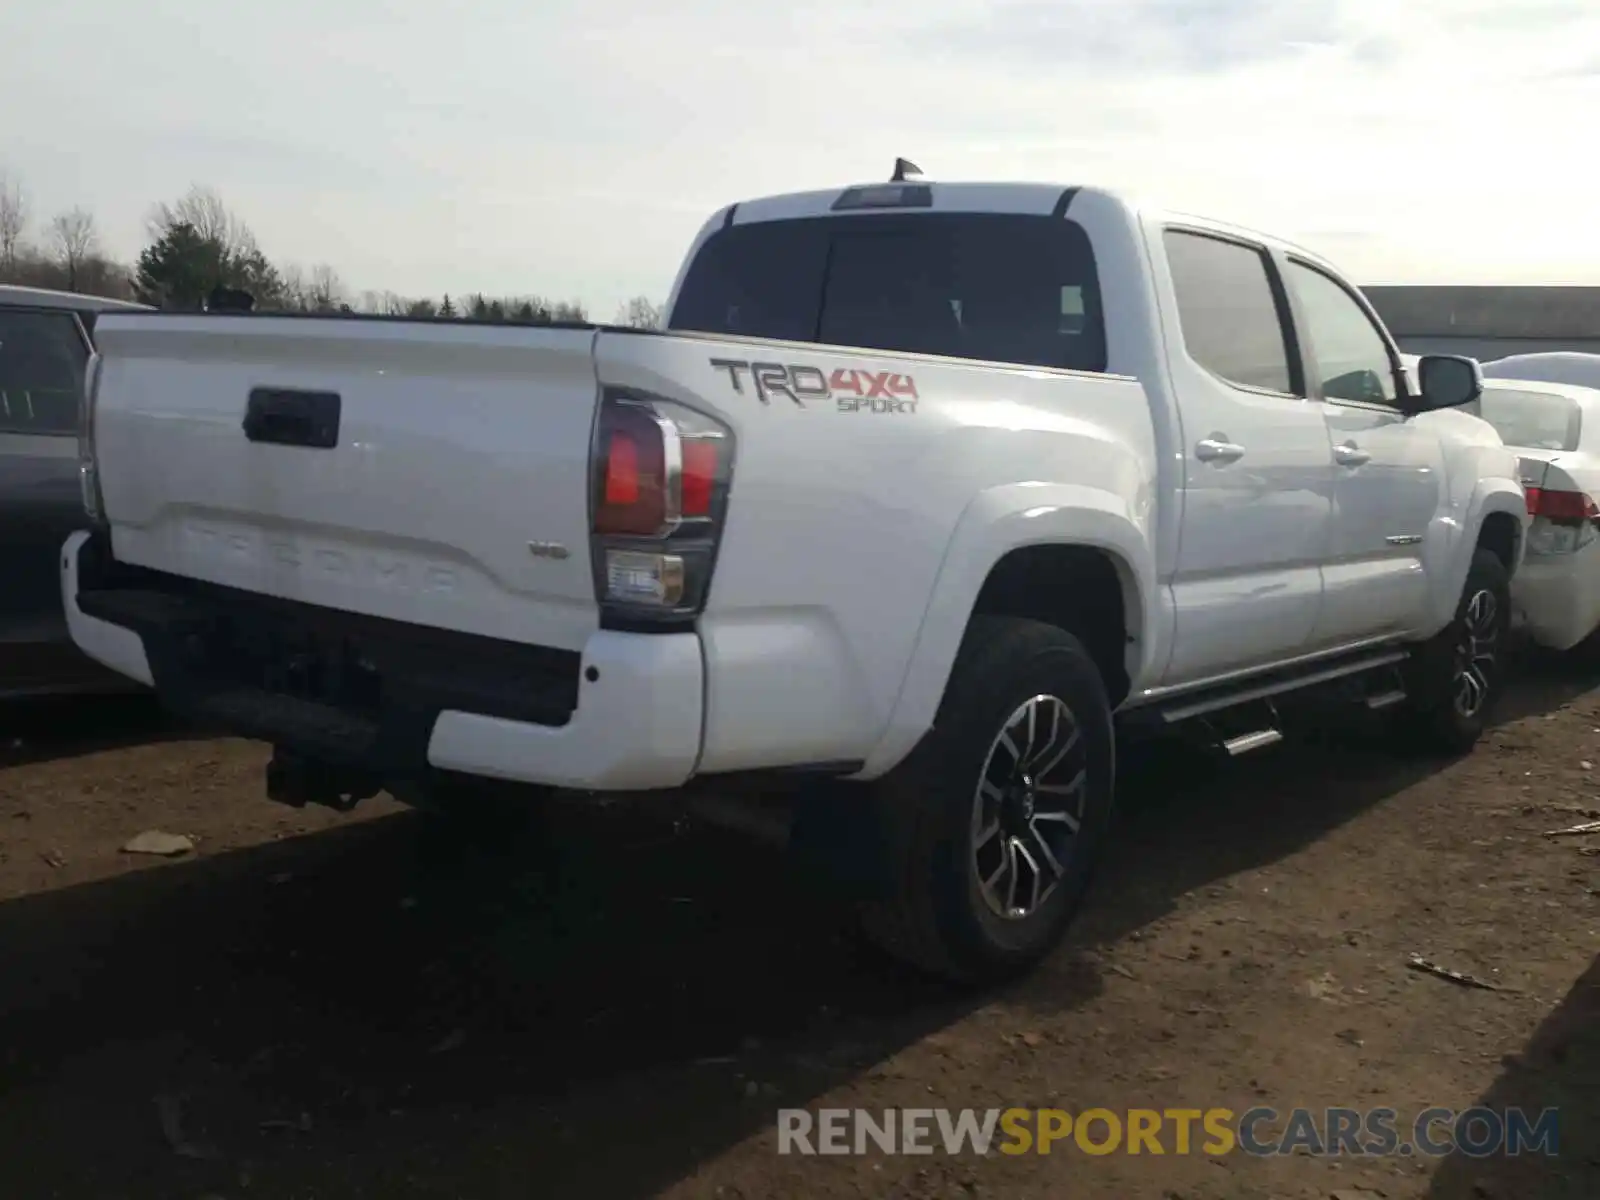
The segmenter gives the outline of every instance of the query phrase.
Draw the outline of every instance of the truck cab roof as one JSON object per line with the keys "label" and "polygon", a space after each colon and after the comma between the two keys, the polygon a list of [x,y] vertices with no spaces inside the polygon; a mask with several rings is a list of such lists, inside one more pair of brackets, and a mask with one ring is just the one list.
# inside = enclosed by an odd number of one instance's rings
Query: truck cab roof
{"label": "truck cab roof", "polygon": [[[1200,229],[1269,246],[1332,267],[1321,255],[1306,247],[1250,227],[1194,213],[1164,209],[1128,190],[1051,182],[991,181],[935,182],[915,179],[885,183],[859,183],[840,187],[766,196],[740,201],[719,211],[707,224],[701,238],[720,227],[764,221],[900,211],[1000,213],[1065,216],[1076,206],[1091,205],[1103,211],[1120,212],[1134,221],[1143,219]],[[891,197],[897,191],[906,199],[896,203]]]}

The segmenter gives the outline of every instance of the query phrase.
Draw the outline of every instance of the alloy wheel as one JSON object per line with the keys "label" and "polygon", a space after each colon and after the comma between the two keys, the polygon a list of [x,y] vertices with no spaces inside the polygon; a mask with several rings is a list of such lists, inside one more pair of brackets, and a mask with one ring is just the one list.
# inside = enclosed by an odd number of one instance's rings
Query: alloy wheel
{"label": "alloy wheel", "polygon": [[1469,599],[1462,620],[1461,634],[1456,647],[1454,685],[1454,705],[1459,716],[1470,719],[1481,711],[1488,699],[1500,641],[1499,601],[1492,591],[1480,588]]}
{"label": "alloy wheel", "polygon": [[1014,710],[990,745],[974,796],[971,821],[971,856],[979,888],[989,910],[1005,920],[1023,920],[1037,913],[1064,878],[1074,839],[1082,826],[1086,796],[1086,744],[1070,708],[1058,697],[1042,694],[1031,697]]}

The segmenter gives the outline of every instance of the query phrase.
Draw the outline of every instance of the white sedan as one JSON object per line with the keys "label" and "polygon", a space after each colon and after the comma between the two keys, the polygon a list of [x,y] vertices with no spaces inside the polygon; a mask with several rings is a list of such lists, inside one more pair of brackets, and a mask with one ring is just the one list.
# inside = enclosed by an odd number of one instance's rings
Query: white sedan
{"label": "white sedan", "polygon": [[1485,379],[1497,379],[1550,382],[1600,389],[1600,354],[1568,351],[1553,351],[1510,356],[1481,363]]}
{"label": "white sedan", "polygon": [[[1600,390],[1562,382],[1485,377],[1482,399],[1469,408],[1495,428],[1504,444],[1519,454],[1528,510],[1525,560],[1513,581],[1513,601],[1536,642],[1562,652],[1584,643],[1600,646],[1600,584],[1600,508],[1593,497],[1600,494]],[[1600,356],[1577,356],[1594,359],[1595,381],[1600,384]]]}

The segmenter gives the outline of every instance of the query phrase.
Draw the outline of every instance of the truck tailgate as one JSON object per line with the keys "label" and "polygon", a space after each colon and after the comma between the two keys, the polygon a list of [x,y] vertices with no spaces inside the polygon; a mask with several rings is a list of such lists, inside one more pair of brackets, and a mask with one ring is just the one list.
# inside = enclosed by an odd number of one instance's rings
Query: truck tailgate
{"label": "truck tailgate", "polygon": [[[94,433],[102,500],[117,560],[271,596],[380,617],[574,650],[598,624],[588,548],[588,461],[597,393],[592,330],[329,318],[138,315],[102,316],[96,331],[102,362],[95,400]],[[306,404],[337,425],[320,446]],[[253,409],[256,441],[244,428]]]}

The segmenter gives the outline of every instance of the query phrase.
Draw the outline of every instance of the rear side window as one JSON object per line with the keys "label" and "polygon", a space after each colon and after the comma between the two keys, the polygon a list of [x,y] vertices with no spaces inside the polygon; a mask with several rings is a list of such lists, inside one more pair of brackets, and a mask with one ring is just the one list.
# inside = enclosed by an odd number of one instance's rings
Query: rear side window
{"label": "rear side window", "polygon": [[1494,427],[1506,446],[1555,451],[1572,451],[1578,449],[1582,415],[1578,402],[1557,394],[1486,386],[1475,407],[1478,415]]}
{"label": "rear side window", "polygon": [[1215,237],[1169,229],[1163,239],[1175,290],[1183,343],[1190,357],[1211,373],[1232,384],[1292,395],[1294,388],[1282,311],[1264,250]]}
{"label": "rear side window", "polygon": [[1024,215],[923,213],[798,219],[731,226],[710,237],[690,265],[669,328],[724,335],[760,337],[1098,372],[1106,367],[1105,336],[1090,240],[1079,225],[1060,218]]}
{"label": "rear side window", "polygon": [[72,313],[0,307],[0,433],[72,435],[76,433],[79,396],[84,383],[88,352]]}

